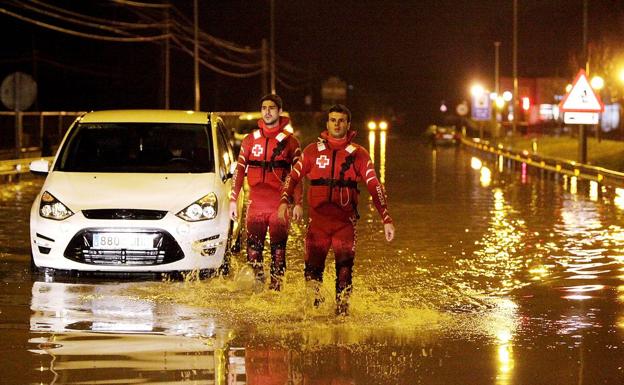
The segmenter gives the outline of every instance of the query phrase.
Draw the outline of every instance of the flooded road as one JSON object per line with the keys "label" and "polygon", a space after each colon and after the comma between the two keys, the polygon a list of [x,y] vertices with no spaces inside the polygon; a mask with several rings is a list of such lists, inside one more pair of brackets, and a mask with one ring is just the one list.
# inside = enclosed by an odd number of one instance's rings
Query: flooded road
{"label": "flooded road", "polygon": [[390,197],[390,209],[398,234],[390,245],[383,240],[382,224],[365,194],[361,202],[351,316],[337,319],[332,308],[334,264],[328,263],[322,290],[328,300],[318,309],[312,307],[303,282],[303,224],[294,225],[288,245],[288,269],[284,292],[255,291],[238,255],[231,277],[197,281],[130,281],[32,275],[29,270],[28,216],[30,204],[42,181],[26,177],[20,184],[0,185],[0,323],[3,384],[102,384],[125,383],[158,384],[517,384],[624,384],[624,227],[624,205],[612,189],[547,173],[452,147],[433,149],[412,138],[375,134],[358,140],[370,148]]}

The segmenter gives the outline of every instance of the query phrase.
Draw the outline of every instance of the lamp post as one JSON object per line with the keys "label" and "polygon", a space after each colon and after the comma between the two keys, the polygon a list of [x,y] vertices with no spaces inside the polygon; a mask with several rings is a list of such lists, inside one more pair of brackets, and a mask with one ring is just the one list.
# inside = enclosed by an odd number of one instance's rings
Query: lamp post
{"label": "lamp post", "polygon": [[194,110],[199,112],[200,108],[200,92],[199,69],[199,44],[198,37],[199,33],[198,20],[198,0],[194,0]]}
{"label": "lamp post", "polygon": [[518,0],[513,0],[513,45],[512,49],[513,63],[513,105],[512,138],[514,137],[517,131],[518,109],[519,109],[518,98],[518,82],[517,59],[517,55],[518,25]]}
{"label": "lamp post", "polygon": [[500,96],[500,91],[499,78],[500,80],[499,71],[499,48],[502,42],[496,41],[494,42],[495,54],[495,63],[494,84],[495,82],[494,92],[495,96],[493,102],[492,125],[493,131],[493,137],[498,138],[500,134],[499,130],[498,117],[498,110],[496,107],[496,101]]}

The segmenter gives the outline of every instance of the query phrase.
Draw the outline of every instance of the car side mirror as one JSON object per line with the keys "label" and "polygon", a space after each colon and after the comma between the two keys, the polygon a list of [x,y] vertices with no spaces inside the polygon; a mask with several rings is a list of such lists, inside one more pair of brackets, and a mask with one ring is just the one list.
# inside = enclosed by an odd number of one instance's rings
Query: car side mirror
{"label": "car side mirror", "polygon": [[228,174],[230,178],[233,177],[234,174],[236,170],[237,166],[237,162],[232,162],[229,169]]}
{"label": "car side mirror", "polygon": [[29,166],[30,172],[36,175],[46,176],[49,172],[49,161],[42,159],[40,160],[36,160],[31,162]]}
{"label": "car side mirror", "polygon": [[234,171],[236,167],[236,163],[232,163],[229,170],[226,172],[224,168],[220,168],[220,172],[221,178],[224,183],[229,179],[231,179],[233,176]]}

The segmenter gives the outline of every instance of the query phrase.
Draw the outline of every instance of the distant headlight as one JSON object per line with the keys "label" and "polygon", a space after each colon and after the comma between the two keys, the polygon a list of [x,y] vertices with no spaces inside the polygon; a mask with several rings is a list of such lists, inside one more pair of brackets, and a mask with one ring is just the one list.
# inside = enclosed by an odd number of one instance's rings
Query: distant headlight
{"label": "distant headlight", "polygon": [[211,193],[198,200],[176,214],[180,218],[191,222],[214,219],[216,217],[218,210],[218,203],[216,195]]}
{"label": "distant headlight", "polygon": [[59,220],[63,220],[75,214],[66,206],[51,194],[46,191],[42,195],[40,203],[39,212],[41,216],[48,219]]}

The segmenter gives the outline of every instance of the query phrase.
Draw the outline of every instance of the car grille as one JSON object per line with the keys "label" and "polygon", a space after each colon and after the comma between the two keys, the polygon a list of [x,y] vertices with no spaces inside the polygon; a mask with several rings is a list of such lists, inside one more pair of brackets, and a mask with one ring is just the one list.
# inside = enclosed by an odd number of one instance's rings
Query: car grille
{"label": "car grille", "polygon": [[157,210],[135,209],[92,209],[88,210],[81,210],[84,216],[89,219],[112,219],[117,220],[121,219],[130,220],[157,220],[161,219],[166,215],[167,211]]}
{"label": "car grille", "polygon": [[138,266],[167,264],[184,259],[184,254],[179,245],[171,235],[165,231],[154,229],[132,229],[132,233],[140,233],[153,235],[153,248],[144,250],[138,249],[111,249],[93,248],[93,233],[118,233],[120,229],[96,229],[93,228],[80,231],[75,235],[69,243],[64,253],[65,258],[82,263],[98,265]]}

